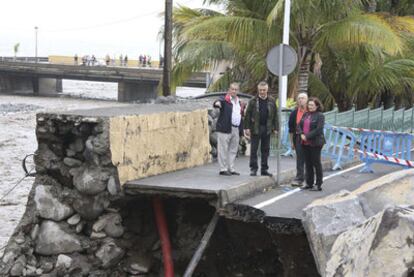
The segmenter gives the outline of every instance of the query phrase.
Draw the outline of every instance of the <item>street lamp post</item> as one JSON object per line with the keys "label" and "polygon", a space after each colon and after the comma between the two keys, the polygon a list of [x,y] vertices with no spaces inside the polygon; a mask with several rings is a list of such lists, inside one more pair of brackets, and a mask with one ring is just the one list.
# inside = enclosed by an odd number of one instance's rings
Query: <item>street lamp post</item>
{"label": "street lamp post", "polygon": [[39,27],[35,26],[35,63],[39,62],[38,61],[38,28]]}
{"label": "street lamp post", "polygon": [[171,93],[171,77],[172,55],[172,10],[173,0],[165,0],[165,19],[164,42],[164,59],[163,82],[163,96],[169,96]]}

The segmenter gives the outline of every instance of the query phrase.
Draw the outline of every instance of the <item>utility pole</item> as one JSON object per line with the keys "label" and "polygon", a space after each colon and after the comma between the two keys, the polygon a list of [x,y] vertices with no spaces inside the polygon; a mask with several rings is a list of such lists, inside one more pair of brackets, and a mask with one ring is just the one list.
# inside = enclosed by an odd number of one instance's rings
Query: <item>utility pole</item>
{"label": "utility pole", "polygon": [[164,48],[164,57],[163,80],[163,96],[169,96],[171,93],[171,79],[172,57],[172,12],[173,0],[165,0],[165,13]]}
{"label": "utility pole", "polygon": [[38,28],[39,27],[35,26],[35,63],[39,62],[38,61]]}

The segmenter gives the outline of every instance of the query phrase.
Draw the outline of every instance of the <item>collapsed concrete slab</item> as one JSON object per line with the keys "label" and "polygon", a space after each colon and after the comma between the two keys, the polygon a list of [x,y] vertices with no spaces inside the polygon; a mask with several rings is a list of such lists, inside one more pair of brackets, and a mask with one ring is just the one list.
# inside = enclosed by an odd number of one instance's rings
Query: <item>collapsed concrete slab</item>
{"label": "collapsed concrete slab", "polygon": [[[368,236],[368,234],[362,234],[365,227],[374,224],[370,228],[372,232],[376,233],[374,221],[380,224],[379,214],[389,214],[383,210],[389,207],[414,205],[414,170],[406,170],[393,173],[367,183],[356,190],[351,192],[343,192],[312,202],[303,212],[303,223],[319,272],[323,276],[405,276],[403,275],[367,275],[359,272],[356,265],[357,261],[349,258],[345,252],[345,248],[351,248],[353,242],[343,243],[338,247],[339,239],[345,233],[348,238],[353,237],[353,241],[368,239],[359,236]],[[365,250],[355,243],[352,255],[359,255],[366,258]],[[405,239],[396,235],[390,243],[397,245],[407,243]],[[401,249],[402,253],[394,253],[394,258],[402,262],[406,249]],[[392,231],[397,226],[391,224],[388,230],[381,231],[380,233]],[[340,263],[338,259],[338,251],[343,254]],[[379,256],[372,259],[382,260]],[[345,267],[346,274],[342,274]],[[376,268],[371,272],[378,272]],[[403,271],[408,268],[399,268]],[[329,271],[327,267],[330,262]],[[334,244],[336,249],[334,254]]]}
{"label": "collapsed concrete slab", "polygon": [[413,272],[414,262],[414,209],[401,207],[388,207],[383,211],[372,217],[362,224],[354,227],[341,234],[336,240],[332,247],[329,261],[327,263],[325,276],[407,276]]}

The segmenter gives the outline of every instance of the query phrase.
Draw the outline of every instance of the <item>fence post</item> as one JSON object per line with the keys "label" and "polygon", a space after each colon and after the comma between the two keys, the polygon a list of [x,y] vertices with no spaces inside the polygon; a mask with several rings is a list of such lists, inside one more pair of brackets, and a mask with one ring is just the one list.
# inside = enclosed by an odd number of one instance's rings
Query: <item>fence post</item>
{"label": "fence post", "polygon": [[381,124],[380,130],[384,129],[383,128],[383,118],[384,106],[382,102],[381,109],[381,122],[380,120]]}
{"label": "fence post", "polygon": [[413,131],[413,126],[414,112],[414,108],[412,108],[411,123],[410,121],[411,125],[410,123],[411,128],[410,129],[410,133],[414,132]]}
{"label": "fence post", "polygon": [[337,125],[337,121],[338,107],[336,103],[334,105],[334,113],[335,111],[334,116],[335,114],[334,119],[334,125],[336,126]]}
{"label": "fence post", "polygon": [[371,107],[368,107],[368,118],[367,129],[370,129],[370,119]]}
{"label": "fence post", "polygon": [[405,131],[404,128],[404,124],[405,112],[405,108],[404,108],[402,117],[402,121],[401,130],[399,131],[404,132]]}
{"label": "fence post", "polygon": [[394,123],[395,115],[395,106],[392,106],[392,110],[393,108],[392,113],[392,128],[391,128],[394,132],[395,130],[395,121]]}
{"label": "fence post", "polygon": [[354,126],[355,122],[355,104],[353,104],[352,107],[352,125],[349,127],[356,127]]}

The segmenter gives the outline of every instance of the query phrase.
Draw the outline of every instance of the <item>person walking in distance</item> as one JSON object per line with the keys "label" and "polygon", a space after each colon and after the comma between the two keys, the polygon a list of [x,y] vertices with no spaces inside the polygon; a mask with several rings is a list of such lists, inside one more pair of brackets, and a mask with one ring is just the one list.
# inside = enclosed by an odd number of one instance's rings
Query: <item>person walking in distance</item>
{"label": "person walking in distance", "polygon": [[265,82],[260,82],[257,87],[259,94],[249,101],[246,111],[244,122],[244,128],[245,136],[251,138],[251,146],[250,161],[249,165],[251,170],[250,175],[255,176],[257,175],[258,165],[258,159],[257,154],[259,142],[261,146],[261,176],[272,176],[272,174],[268,172],[268,160],[270,148],[270,136],[273,131],[277,135],[278,125],[277,111],[276,107],[275,100],[268,95],[268,84]]}
{"label": "person walking in distance", "polygon": [[[323,132],[325,119],[323,113],[323,107],[319,99],[315,97],[310,97],[307,103],[307,107],[308,111],[304,114],[298,125],[298,133],[300,136],[305,160],[306,176],[306,185],[301,188],[306,189],[310,189],[320,191],[322,190],[323,176],[321,157],[321,152],[322,148],[325,143],[324,133]],[[315,176],[316,174],[316,183],[314,183]],[[314,184],[317,187],[314,189]]]}
{"label": "person walking in distance", "polygon": [[219,174],[224,176],[239,175],[241,174],[235,170],[235,161],[239,146],[239,138],[240,129],[242,126],[242,106],[238,97],[237,94],[239,90],[239,83],[232,83],[229,88],[226,95],[220,98],[213,103],[213,107],[220,109],[220,114],[216,125],[218,149],[218,161],[220,169]]}
{"label": "person walking in distance", "polygon": [[289,133],[291,141],[292,147],[296,153],[296,176],[291,185],[297,186],[301,186],[304,180],[305,175],[304,170],[305,163],[301,140],[300,136],[297,132],[297,126],[305,112],[307,111],[307,106],[308,96],[304,93],[300,93],[297,97],[297,105],[293,112],[290,114],[288,123],[289,129]]}

